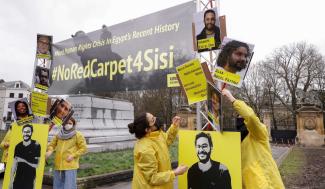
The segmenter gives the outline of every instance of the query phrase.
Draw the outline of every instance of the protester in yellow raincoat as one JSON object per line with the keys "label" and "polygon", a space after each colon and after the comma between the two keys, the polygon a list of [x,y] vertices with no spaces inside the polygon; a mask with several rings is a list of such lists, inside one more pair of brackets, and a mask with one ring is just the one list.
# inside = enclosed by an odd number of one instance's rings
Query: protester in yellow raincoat
{"label": "protester in yellow raincoat", "polygon": [[181,175],[187,171],[187,166],[181,165],[172,171],[168,148],[176,137],[180,123],[180,117],[173,117],[172,124],[166,133],[160,129],[162,125],[156,117],[149,113],[145,113],[135,119],[134,122],[128,125],[129,131],[131,134],[135,133],[135,135],[138,139],[135,145],[134,150],[134,171],[132,183],[132,189],[173,189],[173,181],[177,175]]}
{"label": "protester in yellow raincoat", "polygon": [[51,142],[48,146],[46,157],[47,158],[56,150],[54,166],[53,189],[75,189],[77,188],[76,184],[77,170],[79,167],[79,158],[82,154],[86,153],[87,149],[86,142],[84,136],[78,131],[76,131],[76,121],[71,117],[67,124],[61,127],[61,129],[57,135],[55,135]]}
{"label": "protester in yellow raincoat", "polygon": [[1,161],[2,162],[6,164],[7,163],[8,153],[9,146],[10,140],[11,131],[11,127],[10,127],[7,132],[5,136],[0,145],[0,146],[3,150],[3,153]]}
{"label": "protester in yellow raincoat", "polygon": [[[242,140],[241,146],[242,160],[242,167],[243,189],[285,189],[281,177],[276,164],[272,156],[269,141],[268,133],[265,125],[261,123],[259,119],[254,112],[245,102],[235,99],[232,95],[229,90],[223,89],[221,93],[229,99],[233,104],[234,109],[236,110],[238,114],[244,118],[244,128],[240,128],[241,132]],[[247,129],[245,133],[246,127]]]}

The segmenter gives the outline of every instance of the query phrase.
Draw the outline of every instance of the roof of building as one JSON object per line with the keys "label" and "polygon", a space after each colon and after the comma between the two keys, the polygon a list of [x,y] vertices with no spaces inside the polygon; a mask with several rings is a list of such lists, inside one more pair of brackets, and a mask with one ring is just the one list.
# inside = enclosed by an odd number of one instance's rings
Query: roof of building
{"label": "roof of building", "polygon": [[30,86],[24,82],[19,80],[19,81],[12,81],[4,82],[0,83],[0,90],[7,89],[16,89],[15,84],[18,82],[20,83],[20,89],[24,89],[29,90],[30,88]]}
{"label": "roof of building", "polygon": [[302,107],[297,110],[297,112],[322,112],[322,109],[319,108],[313,105],[303,105]]}

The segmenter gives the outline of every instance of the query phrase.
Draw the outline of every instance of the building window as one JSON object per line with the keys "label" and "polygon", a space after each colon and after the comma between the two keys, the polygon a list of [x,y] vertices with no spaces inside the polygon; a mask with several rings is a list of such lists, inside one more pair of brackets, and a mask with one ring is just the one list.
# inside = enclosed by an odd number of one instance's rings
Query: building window
{"label": "building window", "polygon": [[14,98],[14,93],[10,93],[9,96],[10,98]]}
{"label": "building window", "polygon": [[19,93],[18,98],[23,98],[23,93]]}
{"label": "building window", "polygon": [[7,112],[7,116],[6,120],[9,121],[13,120],[11,119],[12,115],[12,112]]}
{"label": "building window", "polygon": [[18,82],[16,83],[15,84],[15,88],[20,88],[20,83]]}

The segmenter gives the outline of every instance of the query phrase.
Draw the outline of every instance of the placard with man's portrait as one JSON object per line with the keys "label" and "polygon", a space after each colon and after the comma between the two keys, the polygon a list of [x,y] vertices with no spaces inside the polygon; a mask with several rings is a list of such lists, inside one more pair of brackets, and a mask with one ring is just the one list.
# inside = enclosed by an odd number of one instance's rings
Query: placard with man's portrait
{"label": "placard with man's portrait", "polygon": [[188,166],[188,171],[184,174],[178,177],[178,188],[189,189],[207,189],[211,188],[226,189],[242,189],[241,162],[240,132],[227,132],[205,131],[199,131],[181,130],[179,133],[179,164]]}
{"label": "placard with man's portrait", "polygon": [[45,124],[40,124],[30,123],[20,126],[15,123],[12,126],[9,150],[8,153],[8,158],[3,185],[2,188],[6,189],[17,188],[29,189],[42,188],[42,182],[44,170],[45,162],[45,155],[47,146],[47,142],[49,125]]}
{"label": "placard with man's portrait", "polygon": [[53,37],[51,36],[39,34],[37,36],[37,50],[36,57],[40,59],[52,59],[52,41]]}
{"label": "placard with man's portrait", "polygon": [[40,89],[46,92],[50,86],[50,71],[52,60],[52,43],[53,37],[47,35],[37,34],[37,41],[36,58],[35,60],[34,67],[33,86],[38,89]]}
{"label": "placard with man's portrait", "polygon": [[247,72],[250,63],[253,55],[254,45],[241,41],[228,38],[225,37],[222,43],[220,52],[217,59],[216,64],[217,66],[215,71],[214,76],[217,80],[224,82],[237,87],[241,87],[243,81]]}
{"label": "placard with man's portrait", "polygon": [[196,13],[195,13],[193,17],[195,36],[193,36],[193,39],[195,46],[194,50],[198,50],[196,51],[201,52],[219,49],[219,47],[221,43],[220,25],[218,9],[216,7],[211,9],[210,9]]}
{"label": "placard with man's portrait", "polygon": [[50,78],[49,69],[43,67],[37,66],[36,67],[34,77],[34,85],[35,87],[44,91],[47,91],[50,85],[49,80]]}

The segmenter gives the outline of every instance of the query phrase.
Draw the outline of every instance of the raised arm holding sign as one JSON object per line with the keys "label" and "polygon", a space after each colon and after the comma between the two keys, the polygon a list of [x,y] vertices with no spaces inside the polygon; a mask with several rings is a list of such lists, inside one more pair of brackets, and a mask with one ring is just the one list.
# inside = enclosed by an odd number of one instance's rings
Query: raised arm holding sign
{"label": "raised arm holding sign", "polygon": [[233,96],[229,90],[223,88],[222,94],[232,103],[234,108],[239,115],[244,118],[244,124],[241,126],[245,128],[238,128],[242,134],[241,141],[241,145],[243,184],[243,188],[271,188],[284,189],[284,187],[279,171],[275,162],[272,156],[268,135],[266,127],[259,119],[254,112],[244,101],[238,100]]}

